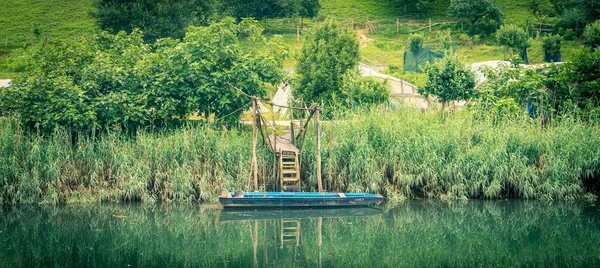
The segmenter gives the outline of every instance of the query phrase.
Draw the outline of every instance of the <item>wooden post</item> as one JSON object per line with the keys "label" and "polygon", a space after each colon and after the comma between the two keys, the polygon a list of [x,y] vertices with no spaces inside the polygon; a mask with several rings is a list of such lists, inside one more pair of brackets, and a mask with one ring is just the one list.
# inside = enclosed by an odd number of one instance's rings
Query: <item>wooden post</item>
{"label": "wooden post", "polygon": [[399,30],[399,19],[397,19],[396,22],[396,31],[398,34]]}
{"label": "wooden post", "polygon": [[332,131],[330,128],[329,139],[329,152],[328,171],[328,178],[330,186],[329,189],[332,189],[333,182],[332,169],[333,148],[333,136]]}
{"label": "wooden post", "polygon": [[275,112],[273,106],[271,106],[272,121],[273,125],[273,130],[274,144],[274,148],[273,148],[276,153],[277,151],[277,131],[275,118],[274,114]]}
{"label": "wooden post", "polygon": [[432,30],[432,22],[430,17],[429,19],[429,32],[433,31]]}
{"label": "wooden post", "polygon": [[252,232],[253,246],[253,255],[254,267],[258,267],[257,249],[258,243],[258,220],[254,220],[254,225],[252,229],[253,233]]}
{"label": "wooden post", "polygon": [[319,254],[318,257],[318,267],[321,268],[322,266],[322,224],[323,220],[322,217],[319,217],[318,219],[317,228],[318,236],[318,240],[317,242]]}
{"label": "wooden post", "polygon": [[253,179],[254,189],[256,191],[258,190],[257,169],[257,158],[256,154],[257,138],[257,103],[256,98],[252,98],[253,106],[253,133],[252,154],[252,175]]}
{"label": "wooden post", "polygon": [[298,47],[300,40],[299,36],[300,34],[300,28],[298,25],[297,29],[296,44]]}
{"label": "wooden post", "polygon": [[316,132],[317,136],[316,153],[316,174],[318,186],[318,190],[319,192],[323,192],[322,182],[321,177],[321,152],[320,147],[321,147],[320,126],[320,107],[318,106],[314,109],[316,109],[315,114]]}
{"label": "wooden post", "polygon": [[290,135],[291,141],[294,146],[296,146],[295,128],[293,120],[293,118],[292,121],[290,123],[290,133],[291,131]]}

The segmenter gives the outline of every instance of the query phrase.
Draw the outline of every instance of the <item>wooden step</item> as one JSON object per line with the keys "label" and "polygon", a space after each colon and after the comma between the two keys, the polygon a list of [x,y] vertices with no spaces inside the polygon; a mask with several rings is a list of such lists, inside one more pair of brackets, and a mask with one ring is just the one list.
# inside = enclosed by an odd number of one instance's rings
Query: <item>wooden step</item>
{"label": "wooden step", "polygon": [[296,182],[300,180],[296,178],[295,178],[285,178],[284,177],[283,182]]}

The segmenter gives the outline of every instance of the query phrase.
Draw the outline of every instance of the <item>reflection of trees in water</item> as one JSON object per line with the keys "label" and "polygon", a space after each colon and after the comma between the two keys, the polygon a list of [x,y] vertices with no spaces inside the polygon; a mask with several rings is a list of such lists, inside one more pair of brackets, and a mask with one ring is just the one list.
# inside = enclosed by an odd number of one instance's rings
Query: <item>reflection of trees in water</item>
{"label": "reflection of trees in water", "polygon": [[540,202],[502,201],[456,203],[448,204],[415,201],[406,203],[377,215],[366,217],[326,218],[300,218],[299,241],[281,244],[281,219],[230,221],[220,221],[221,214],[219,210],[172,206],[84,206],[39,208],[27,207],[3,211],[0,220],[0,266],[98,266],[122,266],[128,264],[136,266],[155,266],[246,267],[256,265],[260,267],[316,266],[320,263],[325,267],[438,266],[442,265],[453,266],[600,266],[600,251],[597,246],[600,235],[600,217],[598,208],[575,204],[549,204]]}

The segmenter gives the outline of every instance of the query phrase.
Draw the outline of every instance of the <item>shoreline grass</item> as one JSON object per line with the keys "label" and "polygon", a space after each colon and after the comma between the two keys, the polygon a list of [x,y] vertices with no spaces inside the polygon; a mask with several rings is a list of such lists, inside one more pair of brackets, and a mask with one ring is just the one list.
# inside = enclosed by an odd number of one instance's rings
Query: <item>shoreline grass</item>
{"label": "shoreline grass", "polygon": [[[515,198],[555,200],[595,199],[583,180],[598,180],[600,173],[600,129],[598,125],[566,119],[543,128],[529,118],[516,118],[499,123],[485,119],[475,119],[470,111],[459,111],[442,116],[439,112],[401,108],[396,112],[374,111],[354,114],[344,121],[323,123],[322,174],[327,191],[338,191],[383,193],[390,200],[410,198],[461,199],[492,199]],[[251,131],[243,128],[228,130],[209,125],[189,125],[178,129],[138,133],[134,138],[118,133],[109,133],[99,138],[73,138],[64,131],[57,131],[49,137],[24,133],[14,120],[0,118],[0,205],[81,203],[92,202],[214,202],[220,190],[250,190]],[[310,191],[316,189],[314,144],[314,131],[309,130],[302,166],[303,190]],[[263,146],[259,146],[259,183],[268,180],[267,189],[275,189],[276,183],[272,178],[273,157]],[[328,137],[330,129],[333,133],[332,176],[328,176],[329,166]]]}

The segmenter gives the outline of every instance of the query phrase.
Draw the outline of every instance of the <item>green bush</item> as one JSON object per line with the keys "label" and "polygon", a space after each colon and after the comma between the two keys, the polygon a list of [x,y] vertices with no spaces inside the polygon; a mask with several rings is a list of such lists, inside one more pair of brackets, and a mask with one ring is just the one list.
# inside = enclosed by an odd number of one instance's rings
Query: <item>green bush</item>
{"label": "green bush", "polygon": [[432,65],[428,65],[425,69],[427,79],[424,87],[419,87],[419,93],[426,97],[430,95],[436,95],[443,106],[450,101],[467,100],[473,96],[474,91],[473,90],[475,85],[474,74],[463,65],[458,59],[453,56],[449,56]]}
{"label": "green bush", "polygon": [[423,35],[419,34],[414,34],[410,36],[409,39],[407,46],[409,50],[414,52],[417,51],[418,51],[423,47],[424,39]]}
{"label": "green bush", "polygon": [[497,39],[499,44],[509,49],[514,53],[520,52],[521,50],[525,49],[530,46],[529,41],[529,36],[527,32],[521,28],[514,25],[507,25],[500,28],[496,34]]}
{"label": "green bush", "polygon": [[600,20],[598,20],[586,26],[584,32],[583,36],[584,36],[586,43],[594,49],[595,49],[600,46]]}
{"label": "green bush", "polygon": [[346,73],[356,68],[359,62],[359,44],[357,36],[351,29],[343,28],[333,21],[329,20],[315,26],[307,35],[306,40],[303,45],[301,54],[298,61],[296,70],[298,75],[294,91],[295,95],[304,99],[305,103],[319,103],[325,105],[336,105],[334,99],[340,98],[343,94],[341,90],[343,87],[343,78]]}
{"label": "green bush", "polygon": [[[278,84],[283,78],[283,51],[280,43],[268,41],[260,35],[262,29],[253,21],[245,21],[235,24],[232,18],[206,27],[189,27],[182,42],[171,39],[160,39],[153,45],[144,44],[142,35],[135,31],[131,34],[120,33],[116,35],[104,33],[87,37],[80,41],[55,41],[32,48],[30,63],[26,71],[13,80],[13,86],[2,92],[2,110],[17,114],[26,127],[49,131],[59,126],[67,127],[74,131],[88,131],[120,128],[133,131],[141,127],[162,125],[183,119],[195,113],[206,116],[213,114],[218,118],[225,116],[228,122],[237,122],[241,113],[240,108],[250,101],[232,86],[234,86],[251,95],[264,96],[266,91],[265,83]],[[244,36],[248,41],[262,44],[261,51],[242,49],[239,36]]]}

